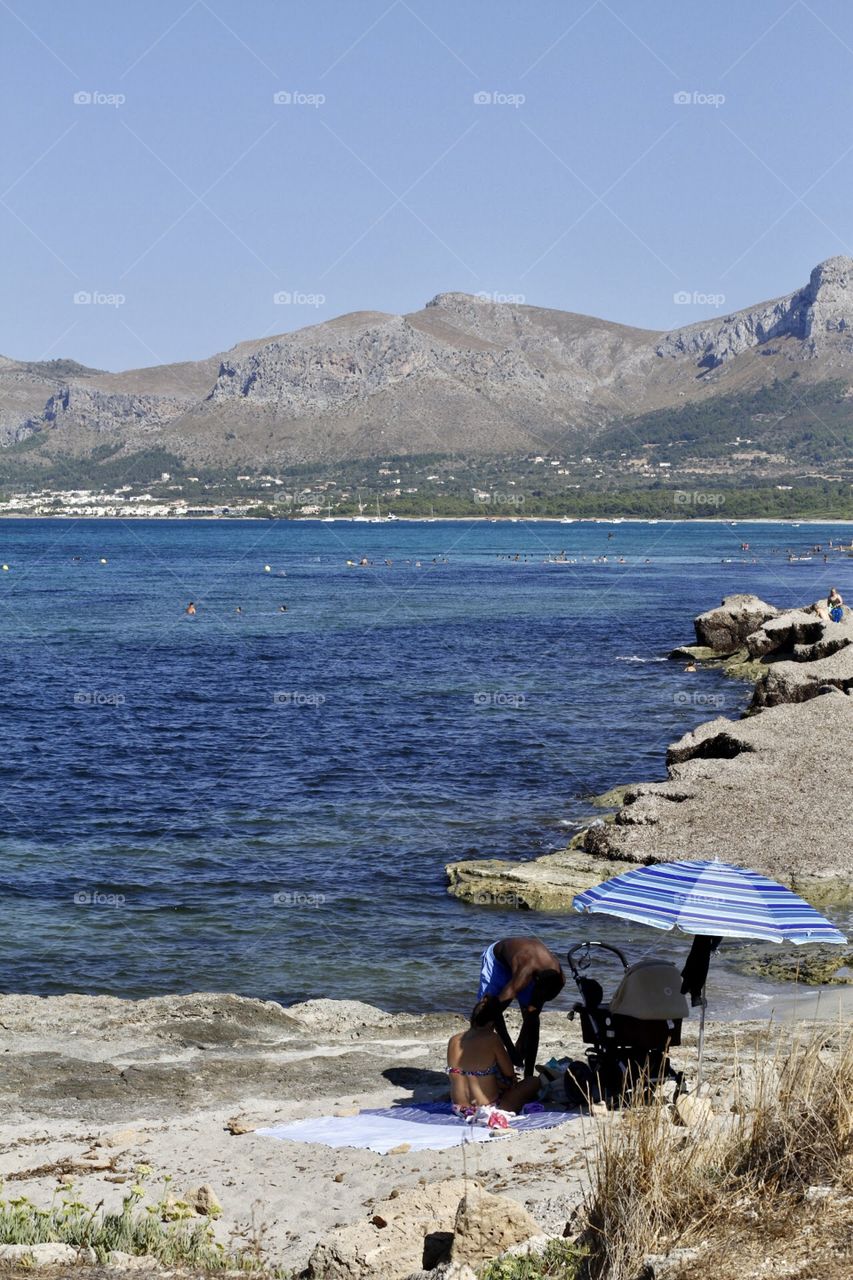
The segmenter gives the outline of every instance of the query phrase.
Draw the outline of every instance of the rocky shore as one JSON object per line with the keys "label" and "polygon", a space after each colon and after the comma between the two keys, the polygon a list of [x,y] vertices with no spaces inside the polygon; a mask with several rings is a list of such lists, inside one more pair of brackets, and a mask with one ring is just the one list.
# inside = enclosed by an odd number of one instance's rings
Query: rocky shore
{"label": "rocky shore", "polygon": [[[364,1150],[279,1142],[254,1131],[286,1120],[332,1114],[351,1116],[360,1108],[446,1097],[445,1048],[448,1036],[464,1024],[457,1014],[392,1014],[359,1002],[318,1000],[291,1007],[230,995],[203,994],[131,1000],[80,995],[0,997],[0,1173],[3,1200],[24,1197],[43,1208],[70,1192],[83,1205],[113,1210],[140,1180],[198,1221],[212,1209],[215,1234],[224,1245],[255,1245],[265,1266],[283,1266],[310,1280],[404,1280],[455,1248],[455,1280],[472,1279],[461,1263],[485,1247],[491,1257],[512,1245],[540,1247],[546,1239],[561,1239],[587,1191],[588,1159],[607,1114],[581,1115],[556,1129],[526,1133],[466,1148],[419,1152],[399,1148],[383,1156]],[[699,1117],[710,1107],[725,1115],[735,1103],[734,1086],[749,1082],[778,1034],[786,1043],[799,1034],[790,1014],[804,1019],[819,1012],[831,1041],[851,1003],[841,990],[829,1001],[802,1000],[785,1010],[771,1035],[768,1023],[711,1023],[708,1028],[704,1092]],[[578,1023],[565,1018],[573,996],[567,993],[543,1018],[541,1057],[583,1054]],[[688,1021],[676,1063],[695,1076],[697,1021]],[[121,1257],[103,1274],[113,1280],[145,1270],[162,1275],[148,1259]],[[35,1260],[69,1264],[66,1245],[38,1245]],[[476,1232],[469,1231],[470,1213],[462,1202],[477,1196]],[[695,1122],[689,1106],[674,1122],[689,1127]],[[22,1259],[0,1249],[0,1269]]]}
{"label": "rocky shore", "polygon": [[719,856],[775,877],[818,904],[853,901],[853,856],[850,845],[853,815],[850,761],[853,756],[853,613],[845,606],[841,622],[831,621],[824,602],[782,611],[752,595],[734,595],[694,620],[696,644],[676,648],[670,657],[685,662],[693,680],[705,663],[723,667],[729,675],[755,683],[750,705],[740,721],[721,716],[698,726],[668,748],[666,781],[631,784],[599,798],[616,810],[579,833],[566,850],[524,863],[496,859],[453,863],[447,867],[449,892],[468,902],[510,901],[523,908],[569,911],[573,894],[638,863]]}

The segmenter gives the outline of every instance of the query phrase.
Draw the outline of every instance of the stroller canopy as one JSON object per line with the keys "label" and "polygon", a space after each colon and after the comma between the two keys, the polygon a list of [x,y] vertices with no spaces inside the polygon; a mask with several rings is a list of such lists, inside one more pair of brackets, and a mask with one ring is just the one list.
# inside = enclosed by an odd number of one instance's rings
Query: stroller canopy
{"label": "stroller canopy", "polygon": [[688,1001],[681,992],[682,978],[676,966],[665,961],[648,958],[629,967],[610,1001],[610,1012],[646,1021],[651,1020],[675,1020],[689,1017]]}

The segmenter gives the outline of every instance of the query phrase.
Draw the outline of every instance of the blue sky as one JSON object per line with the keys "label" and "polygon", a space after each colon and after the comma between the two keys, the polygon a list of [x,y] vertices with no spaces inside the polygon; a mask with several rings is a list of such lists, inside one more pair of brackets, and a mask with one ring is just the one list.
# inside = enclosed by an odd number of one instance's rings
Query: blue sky
{"label": "blue sky", "polygon": [[1,0],[3,146],[0,162],[0,230],[5,291],[0,352],[27,360],[67,356],[110,370],[207,356],[246,338],[282,332],[353,310],[414,311],[440,290],[481,292],[662,330],[778,295],[803,283],[818,260],[853,249],[853,9],[848,0],[720,0],[714,7],[687,0],[541,0],[524,6],[491,0],[149,0],[142,6],[103,0]]}

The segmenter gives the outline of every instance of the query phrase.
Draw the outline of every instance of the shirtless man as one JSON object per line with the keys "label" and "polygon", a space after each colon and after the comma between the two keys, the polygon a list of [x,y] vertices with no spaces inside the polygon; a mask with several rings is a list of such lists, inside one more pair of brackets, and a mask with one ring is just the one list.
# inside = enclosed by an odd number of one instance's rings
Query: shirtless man
{"label": "shirtless man", "polygon": [[[540,1026],[539,1016],[544,1003],[555,998],[566,983],[558,957],[535,937],[511,937],[494,943],[485,950],[482,957],[478,999],[484,1003],[483,1017],[488,1015],[515,1065],[524,1067],[525,1078],[533,1075],[539,1041]],[[517,1042],[513,1045],[502,1014],[514,999],[518,1000],[522,1013],[522,1026]]]}

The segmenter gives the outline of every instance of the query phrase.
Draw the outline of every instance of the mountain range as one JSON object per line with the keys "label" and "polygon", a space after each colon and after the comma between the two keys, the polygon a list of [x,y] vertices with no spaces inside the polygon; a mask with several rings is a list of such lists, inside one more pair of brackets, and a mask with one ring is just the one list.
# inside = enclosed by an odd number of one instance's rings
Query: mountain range
{"label": "mountain range", "polygon": [[735,407],[764,390],[799,377],[802,389],[829,385],[846,421],[847,380],[853,381],[853,258],[833,257],[815,267],[806,286],[771,301],[663,333],[556,310],[498,302],[458,292],[440,293],[421,310],[405,315],[359,311],[275,337],[247,341],[204,360],[108,373],[67,361],[27,362],[0,357],[0,456],[25,453],[32,466],[62,457],[83,458],[160,449],[195,467],[226,465],[255,469],[331,463],[338,460],[431,455],[510,456],[545,450],[592,451],[622,426],[662,419],[678,439],[680,418],[714,402]]}

